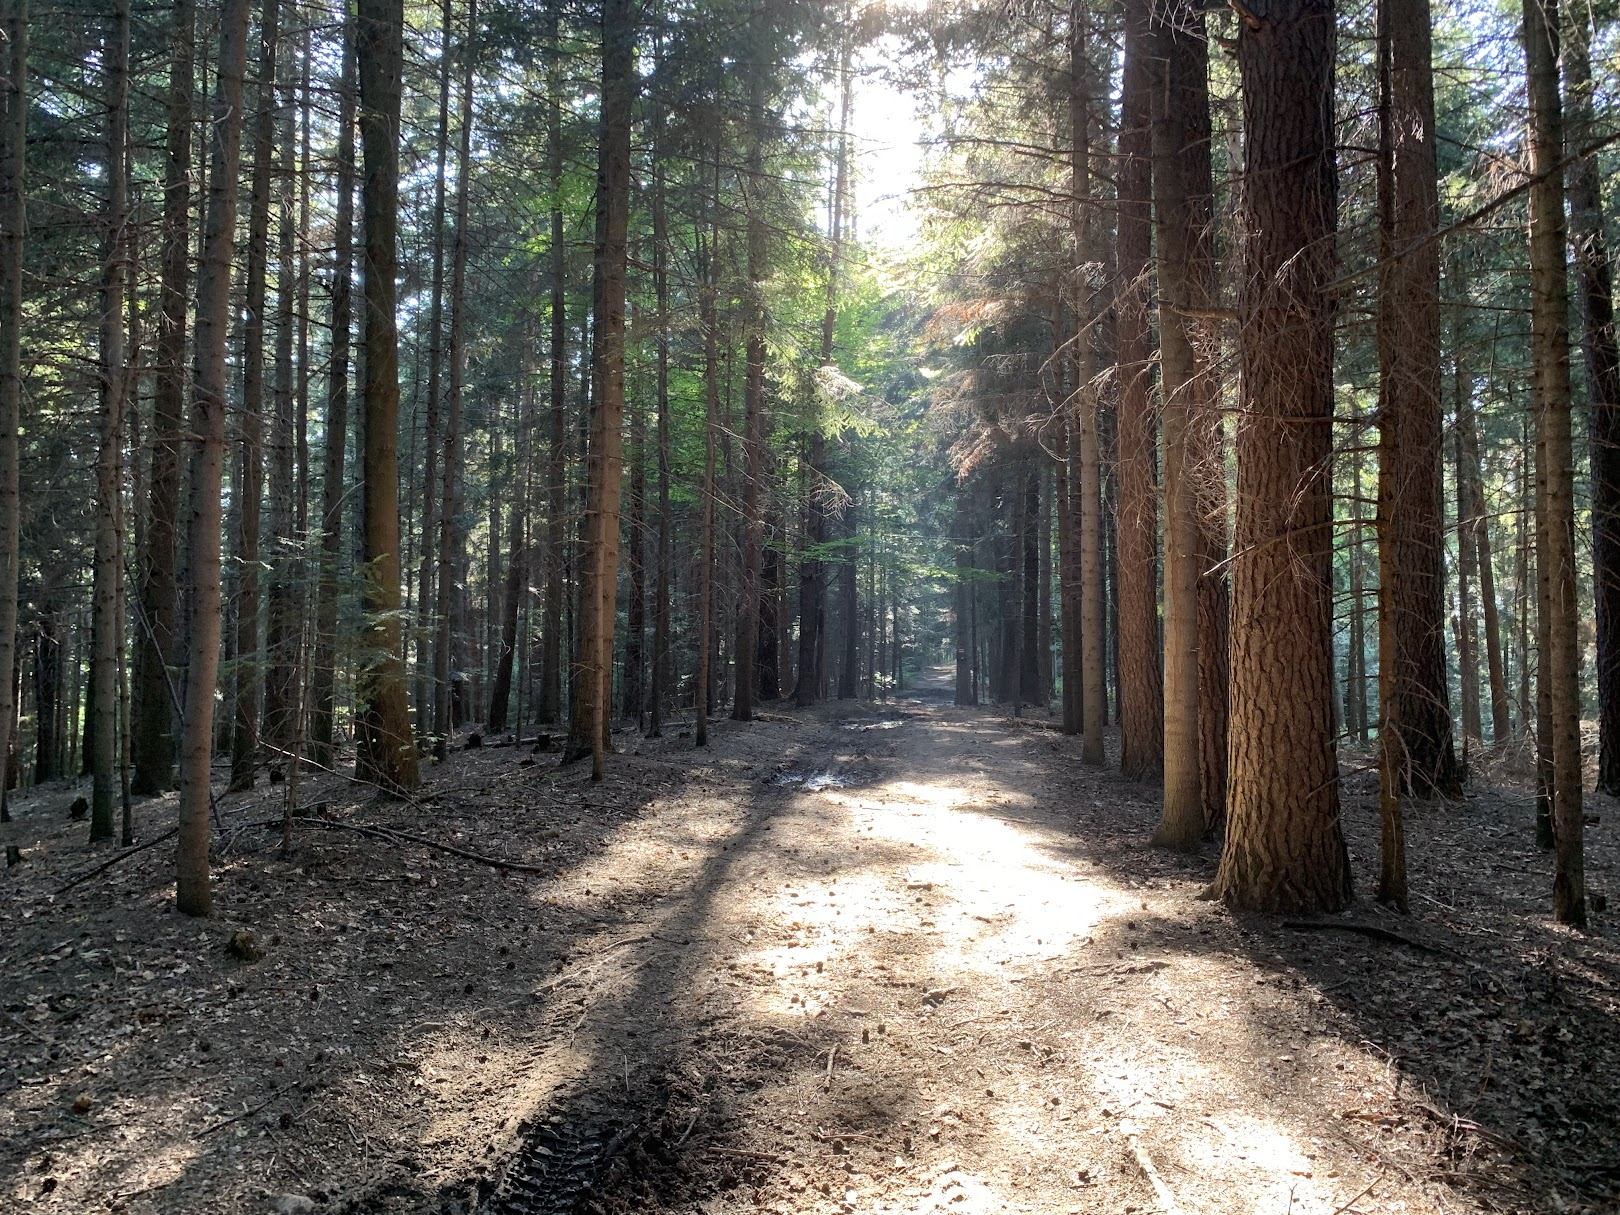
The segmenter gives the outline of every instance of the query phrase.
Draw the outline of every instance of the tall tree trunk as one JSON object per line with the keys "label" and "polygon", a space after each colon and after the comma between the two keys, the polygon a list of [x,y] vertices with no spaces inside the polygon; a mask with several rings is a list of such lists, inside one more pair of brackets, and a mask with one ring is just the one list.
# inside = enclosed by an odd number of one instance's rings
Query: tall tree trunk
{"label": "tall tree trunk", "polygon": [[365,360],[361,392],[364,422],[362,526],[362,555],[365,571],[362,605],[366,617],[362,639],[363,661],[356,692],[360,747],[357,767],[361,777],[388,791],[412,789],[420,782],[417,755],[410,725],[400,644],[400,568],[397,435],[399,393],[396,297],[400,110],[403,60],[403,0],[360,0],[357,36],[360,101],[359,119],[364,166],[362,191]]}
{"label": "tall tree trunk", "polygon": [[1543,453],[1545,489],[1538,497],[1543,596],[1548,646],[1542,657],[1542,677],[1549,686],[1552,773],[1551,812],[1555,839],[1554,912],[1559,922],[1580,925],[1586,920],[1581,768],[1578,611],[1574,543],[1574,509],[1564,184],[1564,137],[1558,68],[1559,28],[1557,0],[1524,0],[1524,26],[1529,114],[1530,171],[1535,181],[1529,193],[1532,348],[1538,441]]}
{"label": "tall tree trunk", "polygon": [[[7,756],[14,743],[11,724],[18,713],[14,698],[20,552],[19,440],[22,392],[20,339],[23,315],[23,256],[26,203],[27,89],[27,0],[5,0],[0,7],[0,33],[5,37],[0,56],[4,94],[0,136],[0,757]],[[0,811],[5,809],[5,798],[0,795]]]}
{"label": "tall tree trunk", "polygon": [[1351,875],[1340,823],[1337,767],[1332,720],[1331,439],[1333,380],[1332,304],[1323,287],[1333,277],[1336,212],[1333,111],[1334,20],[1330,0],[1267,0],[1240,22],[1238,48],[1246,139],[1243,199],[1245,255],[1240,302],[1240,357],[1245,400],[1237,433],[1238,490],[1231,620],[1231,791],[1226,843],[1213,892],[1236,908],[1290,912],[1338,909],[1351,898]]}
{"label": "tall tree trunk", "polygon": [[[443,480],[440,495],[434,662],[434,755],[443,761],[455,723],[452,718],[452,629],[461,545],[458,534],[460,503],[462,400],[466,366],[466,272],[469,245],[468,222],[474,80],[478,29],[477,0],[469,0],[466,33],[462,46],[462,74],[458,104],[458,148],[450,295],[449,376],[443,435]],[[444,33],[448,44],[449,26]]]}
{"label": "tall tree trunk", "polygon": [[428,326],[428,363],[419,561],[417,576],[417,607],[416,680],[414,694],[417,735],[423,738],[437,732],[439,698],[448,698],[448,666],[441,680],[434,643],[440,634],[434,614],[438,609],[434,555],[440,518],[444,511],[439,494],[443,403],[445,258],[444,253],[452,81],[451,55],[454,21],[452,0],[441,0],[438,109],[431,252],[432,269]]}
{"label": "tall tree trunk", "polygon": [[231,791],[242,791],[253,787],[259,750],[259,695],[262,672],[259,661],[259,552],[263,465],[262,440],[265,360],[264,349],[269,223],[274,152],[275,90],[280,8],[279,0],[264,0],[256,89],[257,103],[253,142],[254,165],[250,187],[246,287],[243,327],[241,438],[241,483],[235,487],[237,586],[234,692],[235,716],[231,750]]}
{"label": "tall tree trunk", "polygon": [[1122,772],[1135,780],[1159,780],[1164,767],[1164,694],[1158,619],[1158,510],[1148,315],[1148,264],[1151,253],[1152,140],[1150,111],[1152,92],[1151,0],[1130,0],[1125,9],[1125,41],[1119,142],[1116,325],[1118,395],[1117,622]]}
{"label": "tall tree trunk", "polygon": [[759,612],[763,521],[761,507],[765,466],[765,311],[763,295],[768,255],[764,213],[763,145],[765,136],[764,64],[757,64],[751,68],[749,113],[750,127],[744,184],[747,208],[745,246],[747,280],[744,295],[745,362],[744,467],[741,501],[743,538],[735,668],[736,685],[732,717],[741,721],[752,720],[756,686],[756,662],[761,624]]}
{"label": "tall tree trunk", "polygon": [[[806,553],[800,564],[798,671],[794,695],[796,705],[803,709],[813,704],[820,694],[820,657],[823,651],[826,614],[826,563],[821,553],[827,540],[826,439],[823,420],[818,412],[809,435],[806,486]],[[852,112],[851,65],[853,39],[846,34],[840,51],[838,144],[832,185],[825,299],[820,357],[822,367],[833,367],[838,309],[839,272],[842,258],[848,175],[848,131]]]}
{"label": "tall tree trunk", "polygon": [[[671,447],[669,385],[670,333],[669,329],[668,240],[665,204],[666,191],[663,158],[664,115],[661,105],[654,105],[654,119],[651,215],[656,337],[655,376],[657,482],[656,574],[653,610],[653,644],[648,737],[661,737],[664,712],[670,699],[672,674],[671,619],[673,528],[670,493]],[[661,39],[656,46],[655,78],[664,70]]]}
{"label": "tall tree trunk", "polygon": [[599,241],[595,259],[597,310],[594,320],[592,360],[593,395],[588,463],[588,497],[581,590],[581,627],[571,699],[570,756],[592,755],[592,779],[604,776],[611,720],[614,623],[620,537],[620,511],[625,365],[625,311],[632,114],[636,91],[634,42],[635,18],[633,0],[604,0],[602,15],[603,54],[598,186]]}
{"label": "tall tree trunk", "polygon": [[[127,178],[130,11],[128,0],[114,0],[112,19],[102,48],[107,116],[104,166],[108,192],[106,197],[100,327],[100,446],[97,467],[92,678],[94,695],[91,842],[113,838],[118,746],[117,727],[118,617],[122,609],[117,586],[122,558],[118,524],[126,385],[125,283],[130,253]],[[9,764],[9,751],[0,751],[0,767]],[[6,671],[8,694],[14,681]]]}
{"label": "tall tree trunk", "polygon": [[1104,763],[1104,730],[1106,723],[1104,601],[1102,550],[1101,452],[1098,425],[1099,400],[1095,380],[1095,336],[1091,331],[1097,293],[1092,280],[1093,264],[1101,259],[1093,248],[1090,149],[1091,70],[1087,58],[1084,6],[1077,0],[1070,10],[1070,107],[1072,150],[1073,225],[1076,257],[1076,317],[1081,329],[1078,339],[1078,491],[1081,505],[1077,517],[1080,576],[1081,692],[1083,727],[1082,762],[1095,765]]}
{"label": "tall tree trunk", "polygon": [[[1594,612],[1597,638],[1598,746],[1597,791],[1620,796],[1620,350],[1614,314],[1612,265],[1606,239],[1598,165],[1596,154],[1576,157],[1569,166],[1567,187],[1571,246],[1580,294],[1586,386],[1590,422],[1589,457],[1592,491]],[[1567,91],[1568,121],[1566,143],[1571,155],[1596,135],[1591,57],[1591,11],[1586,4],[1571,2],[1565,12],[1567,31],[1562,57]]]}
{"label": "tall tree trunk", "polygon": [[296,390],[294,380],[295,323],[297,294],[295,175],[298,171],[294,109],[296,101],[289,45],[283,43],[280,123],[281,171],[276,189],[278,214],[276,343],[267,486],[270,578],[267,590],[263,738],[270,765],[280,768],[290,751],[298,724],[300,612],[297,602],[297,483]]}
{"label": "tall tree trunk", "polygon": [[713,148],[713,188],[704,199],[707,231],[698,232],[700,283],[700,325],[703,334],[705,406],[701,541],[698,588],[699,608],[696,673],[694,693],[695,715],[694,740],[696,747],[708,745],[708,721],[712,713],[714,629],[716,447],[720,418],[718,383],[718,204],[720,169],[720,150],[717,141]]}
{"label": "tall tree trunk", "polygon": [[355,181],[355,123],[356,55],[354,18],[346,13],[343,29],[342,69],[339,84],[339,117],[335,227],[335,259],[331,291],[331,342],[328,371],[322,499],[321,561],[315,618],[315,649],[312,674],[310,729],[313,761],[327,767],[334,765],[335,671],[339,577],[343,546],[343,509],[348,417],[352,312],[353,204]]}
{"label": "tall tree trunk", "polygon": [[1408,903],[1402,797],[1459,796],[1462,775],[1454,751],[1445,658],[1440,340],[1438,244],[1425,238],[1438,224],[1430,18],[1428,0],[1378,0],[1379,117],[1378,199],[1380,240],[1378,339],[1380,370],[1378,507],[1381,830],[1382,869],[1376,897],[1405,911]]}
{"label": "tall tree trunk", "polygon": [[[1528,427],[1524,440],[1526,447],[1532,451],[1533,497],[1527,493],[1523,508],[1530,518],[1535,565],[1531,573],[1535,586],[1535,687],[1533,728],[1536,772],[1536,841],[1541,848],[1552,849],[1556,843],[1553,815],[1553,793],[1555,780],[1552,699],[1552,682],[1549,676],[1549,658],[1552,646],[1549,630],[1550,623],[1546,523],[1547,474],[1545,432],[1534,406],[1535,418],[1533,444]],[[1530,665],[1528,640],[1525,646],[1526,670]]]}
{"label": "tall tree trunk", "polygon": [[[1423,238],[1438,225],[1430,21],[1428,0],[1380,0],[1380,205],[1381,261],[1378,333],[1381,371],[1379,495],[1381,752],[1390,747],[1383,767],[1399,784],[1384,800],[1397,808],[1400,795],[1454,797],[1460,795],[1461,773],[1454,750],[1445,656],[1441,413],[1440,384],[1439,245]],[[1402,902],[1405,894],[1385,893],[1386,901]],[[1386,836],[1400,824],[1385,823]],[[1397,880],[1386,868],[1385,884]]]}
{"label": "tall tree trunk", "polygon": [[1190,153],[1208,122],[1203,39],[1193,37],[1203,18],[1182,0],[1159,0],[1152,17],[1159,78],[1153,82],[1152,185],[1157,230],[1165,513],[1164,622],[1164,790],[1160,824],[1154,838],[1158,845],[1188,852],[1198,849],[1205,827],[1201,742],[1199,578],[1201,573],[1197,434],[1206,402],[1207,369],[1201,366],[1198,325],[1190,312],[1208,302],[1200,297],[1209,284],[1195,266],[1208,239],[1198,196],[1200,184]]}
{"label": "tall tree trunk", "polygon": [[194,0],[176,0],[172,10],[170,33],[170,76],[166,102],[166,131],[160,289],[154,369],[153,426],[146,529],[141,563],[132,731],[133,793],[153,794],[171,786],[174,770],[176,705],[169,671],[179,667],[176,569],[180,480],[179,446],[185,394],[189,270],[195,18]]}
{"label": "tall tree trunk", "polygon": [[565,228],[561,197],[563,166],[561,125],[562,59],[559,22],[561,5],[547,6],[548,120],[548,155],[550,196],[550,261],[549,440],[547,464],[547,517],[545,547],[546,568],[542,622],[539,722],[558,722],[562,709],[564,571],[568,560],[565,534],[567,429],[566,270]]}
{"label": "tall tree trunk", "polygon": [[231,275],[235,235],[249,0],[224,0],[219,19],[220,48],[215,70],[216,87],[202,256],[198,272],[191,429],[197,447],[192,466],[187,572],[191,587],[181,754],[176,906],[184,915],[207,916],[212,910],[209,857],[210,786],[214,715],[220,640],[220,544],[225,436],[226,343],[230,321]]}

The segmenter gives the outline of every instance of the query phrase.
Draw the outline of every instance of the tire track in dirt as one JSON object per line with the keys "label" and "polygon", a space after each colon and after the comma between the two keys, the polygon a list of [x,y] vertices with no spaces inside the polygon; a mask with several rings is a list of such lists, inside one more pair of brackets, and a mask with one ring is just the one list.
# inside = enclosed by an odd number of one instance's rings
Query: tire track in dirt
{"label": "tire track in dirt", "polygon": [[[751,789],[667,805],[617,864],[632,865],[635,849],[705,835],[709,848],[615,982],[602,984],[579,1033],[592,1043],[538,1122],[544,1136],[576,1121],[615,1129],[591,1132],[607,1156],[571,1201],[581,1210],[980,1211],[1331,1211],[1371,1184],[1361,1210],[1400,1200],[1430,1210],[1423,1186],[1342,1128],[1345,1108],[1376,1105],[1390,1087],[1389,1069],[1328,1023],[1310,986],[1245,957],[1239,924],[1197,898],[1206,869],[1143,849],[1151,807],[1137,788],[1077,765],[1070,741],[1034,725],[918,699],[885,716],[846,705],[721,734],[715,752],[751,772]],[[1081,837],[1075,824],[1112,815],[1113,830]],[[806,789],[802,775],[852,776]]]}

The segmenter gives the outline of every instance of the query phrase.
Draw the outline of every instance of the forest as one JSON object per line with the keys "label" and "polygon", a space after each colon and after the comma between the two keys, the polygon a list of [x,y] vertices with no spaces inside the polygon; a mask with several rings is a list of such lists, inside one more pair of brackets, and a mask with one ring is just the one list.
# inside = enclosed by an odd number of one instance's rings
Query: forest
{"label": "forest", "polygon": [[1614,313],[1614,214],[1620,206],[1620,11],[1611,0],[0,0],[0,1210],[84,1212],[897,1213],[1580,1213],[1620,1211],[1620,951],[1608,902],[1620,873],[1620,347]]}

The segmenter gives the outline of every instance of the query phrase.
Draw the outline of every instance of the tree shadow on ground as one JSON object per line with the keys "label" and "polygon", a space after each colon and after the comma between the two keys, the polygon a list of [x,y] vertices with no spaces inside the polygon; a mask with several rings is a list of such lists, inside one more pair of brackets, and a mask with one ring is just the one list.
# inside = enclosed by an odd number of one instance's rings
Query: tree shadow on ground
{"label": "tree shadow on ground", "polygon": [[[1611,921],[1597,913],[1587,933],[1575,933],[1550,920],[1551,859],[1534,846],[1529,800],[1487,790],[1462,802],[1411,805],[1407,811],[1414,915],[1398,916],[1365,898],[1376,875],[1378,840],[1376,784],[1363,774],[1344,779],[1343,818],[1361,899],[1344,915],[1300,919],[1231,913],[1197,899],[1214,875],[1214,854],[1192,859],[1151,848],[1157,793],[1112,773],[1082,768],[1065,741],[1025,746],[1033,762],[1052,763],[1066,795],[1061,817],[1045,804],[974,809],[1042,836],[1048,854],[1096,873],[1141,898],[1142,916],[1102,924],[1094,948],[1126,964],[1146,958],[1223,955],[1244,959],[1254,973],[1252,990],[1232,993],[1259,1027],[1247,1052],[1248,1084],[1260,1078],[1284,1113],[1308,1091],[1334,1094],[1331,1132],[1378,1168],[1479,1201],[1486,1209],[1613,1210],[1620,1201],[1620,1108],[1612,1082],[1620,1070],[1620,955]],[[1359,1052],[1386,1080],[1372,1089],[1309,1077],[1288,1097],[1289,1074],[1307,1070],[1303,1048],[1323,1032]],[[1588,881],[1600,892],[1620,875],[1613,839],[1588,829]]]}

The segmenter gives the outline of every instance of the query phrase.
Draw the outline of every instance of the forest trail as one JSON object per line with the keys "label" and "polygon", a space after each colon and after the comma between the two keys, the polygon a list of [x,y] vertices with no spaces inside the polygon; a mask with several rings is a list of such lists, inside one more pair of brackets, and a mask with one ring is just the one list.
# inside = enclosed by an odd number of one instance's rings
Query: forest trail
{"label": "forest trail", "polygon": [[[1462,1014],[1487,1028],[1527,1015],[1513,964],[1494,960],[1489,989],[1434,923],[1399,923],[1414,946],[1338,933],[1298,933],[1197,900],[1213,864],[1150,849],[1155,791],[1079,763],[1079,745],[1046,720],[951,706],[945,668],[886,705],[834,701],[802,714],[775,704],[754,723],[717,722],[711,749],[694,753],[682,730],[656,741],[627,732],[602,784],[496,745],[455,754],[412,805],[359,802],[346,782],[315,787],[329,814],[539,866],[544,874],[492,870],[397,840],[305,828],[292,863],[277,860],[265,802],[232,799],[218,924],[176,917],[167,847],[152,848],[102,878],[124,889],[47,897],[60,878],[93,859],[56,805],[18,804],[34,862],[6,890],[7,1055],[0,1091],[0,1195],[30,1210],[489,1212],[633,1211],[1238,1213],[1541,1210],[1550,1185],[1494,1115],[1527,1103],[1495,1030],[1436,1058],[1433,1039]],[[1575,960],[1565,968],[1560,1025],[1605,991]],[[220,949],[236,927],[254,931],[266,957],[245,964]],[[1605,1138],[1593,1137],[1575,1154],[1598,1161]],[[1566,1076],[1564,1092],[1607,1083]],[[1554,1053],[1526,1065],[1550,1076]],[[163,798],[139,812],[159,824]]]}

